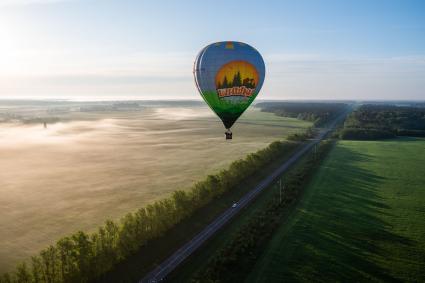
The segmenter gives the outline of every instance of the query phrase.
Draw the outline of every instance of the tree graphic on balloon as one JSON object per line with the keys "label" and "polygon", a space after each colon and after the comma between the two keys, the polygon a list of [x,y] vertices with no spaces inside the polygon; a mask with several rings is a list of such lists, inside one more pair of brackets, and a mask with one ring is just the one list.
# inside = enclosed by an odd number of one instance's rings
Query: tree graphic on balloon
{"label": "tree graphic on balloon", "polygon": [[240,71],[236,71],[238,72],[234,74],[233,79],[231,83],[228,82],[227,75],[225,75],[221,83],[220,80],[217,84],[217,89],[229,88],[236,87],[244,86],[251,89],[255,89],[256,86],[254,78],[245,78],[242,80],[241,76]]}

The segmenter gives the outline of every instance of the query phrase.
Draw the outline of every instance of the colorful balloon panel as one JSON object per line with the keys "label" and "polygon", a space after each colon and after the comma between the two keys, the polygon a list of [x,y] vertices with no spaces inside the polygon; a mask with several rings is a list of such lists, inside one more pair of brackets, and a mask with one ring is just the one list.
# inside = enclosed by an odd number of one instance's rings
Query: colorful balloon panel
{"label": "colorful balloon panel", "polygon": [[194,75],[196,85],[201,95],[205,101],[210,107],[220,118],[228,130],[248,107],[257,96],[263,84],[265,75],[265,64],[259,52],[250,45],[240,42],[229,41],[227,42],[219,42],[208,45],[198,54],[194,64]]}

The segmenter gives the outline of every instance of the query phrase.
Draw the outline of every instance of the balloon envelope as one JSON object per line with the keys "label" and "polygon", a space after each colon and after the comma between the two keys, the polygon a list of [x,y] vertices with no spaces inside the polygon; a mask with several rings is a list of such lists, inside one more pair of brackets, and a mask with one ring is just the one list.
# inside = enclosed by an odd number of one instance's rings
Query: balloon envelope
{"label": "balloon envelope", "polygon": [[258,94],[263,84],[265,75],[265,64],[259,52],[251,46],[242,42],[229,41],[213,43],[207,46],[198,54],[194,64],[194,72],[195,82],[202,97],[209,106],[220,118],[223,122],[224,126],[229,129],[253,101]]}

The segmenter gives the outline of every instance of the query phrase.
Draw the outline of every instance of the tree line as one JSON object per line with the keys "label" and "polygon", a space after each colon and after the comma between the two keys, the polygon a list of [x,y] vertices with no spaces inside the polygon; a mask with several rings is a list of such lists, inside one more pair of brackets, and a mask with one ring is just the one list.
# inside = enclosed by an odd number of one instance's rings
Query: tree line
{"label": "tree line", "polygon": [[279,227],[287,209],[299,196],[317,167],[332,147],[332,142],[328,141],[324,141],[319,146],[316,155],[312,152],[307,156],[303,162],[286,174],[284,178],[285,189],[281,200],[279,195],[279,191],[275,190],[270,200],[240,228],[230,238],[223,247],[216,251],[211,257],[205,267],[197,271],[191,279],[191,282],[241,282],[249,273],[275,231]]}
{"label": "tree line", "polygon": [[104,225],[98,228],[96,232],[90,234],[80,231],[63,238],[46,248],[26,262],[20,263],[14,271],[0,276],[0,283],[45,283],[68,282],[90,282],[100,278],[117,264],[132,255],[144,245],[148,245],[150,240],[158,238],[181,221],[189,217],[212,200],[219,197],[238,185],[241,181],[276,159],[283,154],[293,150],[297,143],[286,141],[275,141],[264,149],[260,150],[232,163],[228,168],[216,174],[207,176],[204,180],[195,184],[188,190],[177,190],[169,197],[155,202],[126,215],[118,221],[107,220]]}
{"label": "tree line", "polygon": [[323,126],[325,124],[334,119],[348,107],[348,105],[344,103],[327,103],[305,102],[264,102],[256,104],[256,106],[261,108],[261,111],[274,113],[279,116],[295,118],[303,120],[312,122],[315,127]]}
{"label": "tree line", "polygon": [[418,107],[387,105],[363,105],[351,113],[344,123],[344,127],[339,134],[342,139],[349,139],[370,140],[392,138],[398,136],[408,136],[425,137],[425,108]]}

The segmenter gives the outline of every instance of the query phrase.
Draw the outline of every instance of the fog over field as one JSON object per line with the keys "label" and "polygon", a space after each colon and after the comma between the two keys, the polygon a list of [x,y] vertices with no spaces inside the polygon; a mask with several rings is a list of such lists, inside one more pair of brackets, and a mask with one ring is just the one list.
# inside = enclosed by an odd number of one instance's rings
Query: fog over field
{"label": "fog over field", "polygon": [[306,122],[275,116],[269,113],[263,113],[254,108],[245,113],[233,130],[234,138],[231,142],[224,139],[224,129],[217,117],[200,102],[95,102],[46,102],[34,101],[20,102],[0,101],[0,272],[10,270],[19,260],[27,258],[61,237],[77,230],[91,231],[108,218],[115,219],[177,189],[187,188],[194,182],[224,167],[234,160],[265,146],[271,142],[310,125]]}

